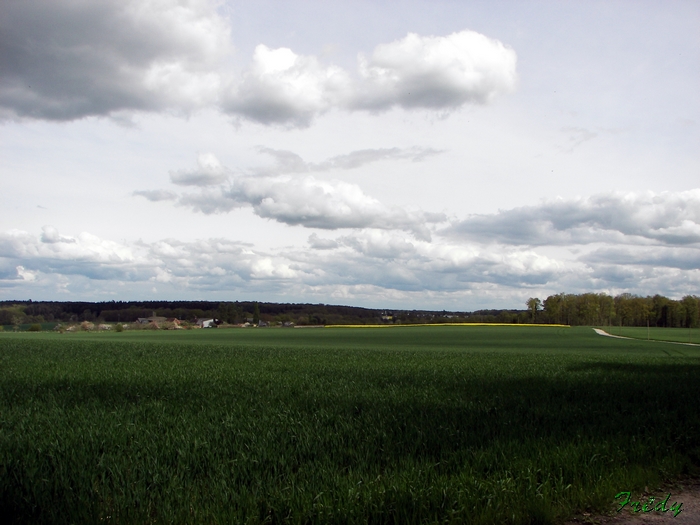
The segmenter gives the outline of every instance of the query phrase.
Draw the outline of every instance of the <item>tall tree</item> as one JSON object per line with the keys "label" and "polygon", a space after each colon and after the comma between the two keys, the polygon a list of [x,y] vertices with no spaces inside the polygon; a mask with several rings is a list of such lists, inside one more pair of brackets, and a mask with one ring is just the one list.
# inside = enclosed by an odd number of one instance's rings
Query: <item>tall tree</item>
{"label": "tall tree", "polygon": [[548,322],[558,324],[562,322],[561,316],[562,298],[563,293],[547,297],[544,301],[544,309],[546,318]]}
{"label": "tall tree", "polygon": [[684,312],[684,327],[693,328],[698,326],[700,313],[700,309],[699,298],[689,295],[682,298],[681,302]]}
{"label": "tall tree", "polygon": [[260,320],[260,312],[258,302],[254,303],[253,314],[253,323],[254,325],[258,325]]}
{"label": "tall tree", "polygon": [[536,320],[536,316],[537,312],[541,307],[541,300],[538,298],[529,298],[526,303],[529,310],[530,310],[532,318],[532,323],[534,324]]}

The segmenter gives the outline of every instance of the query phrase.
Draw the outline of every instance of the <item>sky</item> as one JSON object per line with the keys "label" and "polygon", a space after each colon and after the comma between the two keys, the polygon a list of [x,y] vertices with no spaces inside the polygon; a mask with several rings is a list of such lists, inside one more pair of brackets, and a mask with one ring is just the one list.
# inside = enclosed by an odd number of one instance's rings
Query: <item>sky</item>
{"label": "sky", "polygon": [[660,294],[674,298],[700,293],[700,4],[695,1],[428,1],[0,0],[0,300],[246,300],[340,304],[379,308],[473,310],[488,308],[525,308],[526,299],[559,293]]}

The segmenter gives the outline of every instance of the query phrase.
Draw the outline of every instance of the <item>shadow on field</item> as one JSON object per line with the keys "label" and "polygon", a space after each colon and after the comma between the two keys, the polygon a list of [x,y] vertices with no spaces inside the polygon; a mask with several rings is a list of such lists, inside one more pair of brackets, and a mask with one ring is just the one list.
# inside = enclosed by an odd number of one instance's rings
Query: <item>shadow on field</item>
{"label": "shadow on field", "polygon": [[700,364],[696,365],[687,363],[681,364],[658,363],[650,364],[607,362],[597,362],[585,363],[569,366],[568,370],[572,372],[592,371],[597,372],[607,372],[612,371],[630,374],[645,375],[654,375],[661,378],[676,377],[683,377],[696,378],[700,376]]}
{"label": "shadow on field", "polygon": [[97,522],[111,515],[113,522],[236,523],[435,523],[552,523],[559,514],[582,508],[604,508],[619,491],[665,477],[691,473],[700,465],[700,365],[656,362],[646,364],[603,360],[572,363],[534,357],[496,360],[489,356],[468,362],[452,355],[431,361],[413,361],[404,352],[402,364],[384,360],[374,368],[335,363],[333,355],[292,362],[259,361],[228,368],[179,368],[158,380],[125,372],[119,377],[88,380],[68,377],[39,379],[5,378],[0,382],[0,412],[4,432],[0,445],[0,513],[21,522],[48,523]]}

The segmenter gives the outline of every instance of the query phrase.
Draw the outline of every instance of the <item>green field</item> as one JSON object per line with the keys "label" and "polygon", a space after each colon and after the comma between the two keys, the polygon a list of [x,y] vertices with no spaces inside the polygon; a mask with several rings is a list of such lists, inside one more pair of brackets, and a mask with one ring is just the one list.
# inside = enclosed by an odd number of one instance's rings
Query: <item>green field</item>
{"label": "green field", "polygon": [[609,510],[618,491],[642,489],[682,475],[699,475],[700,458],[700,347],[599,337],[589,328],[512,327],[414,327],[386,329],[250,329],[97,333],[0,333],[0,516],[9,523],[383,523],[495,523],[536,524],[557,523],[575,512]]}

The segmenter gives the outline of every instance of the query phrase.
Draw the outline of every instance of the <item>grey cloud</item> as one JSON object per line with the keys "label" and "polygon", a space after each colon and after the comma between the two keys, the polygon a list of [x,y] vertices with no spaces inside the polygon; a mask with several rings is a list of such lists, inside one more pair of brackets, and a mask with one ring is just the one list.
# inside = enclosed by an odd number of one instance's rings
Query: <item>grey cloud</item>
{"label": "grey cloud", "polygon": [[440,154],[444,151],[431,148],[414,147],[408,148],[385,148],[358,150],[346,154],[334,156],[319,163],[306,162],[297,154],[290,151],[274,149],[260,146],[257,151],[272,157],[276,163],[273,167],[259,168],[253,171],[261,175],[271,175],[313,172],[323,172],[336,169],[345,170],[356,169],[368,164],[384,160],[409,160],[413,162],[419,162],[428,157]]}
{"label": "grey cloud", "polygon": [[417,249],[413,243],[404,238],[384,232],[371,231],[358,234],[340,237],[339,242],[343,245],[351,248],[357,252],[369,257],[381,259],[393,259],[410,257],[417,253]]}
{"label": "grey cloud", "polygon": [[174,184],[186,186],[208,186],[221,184],[228,179],[228,170],[225,169],[214,155],[210,153],[206,153],[198,155],[198,167],[193,170],[180,170],[170,172],[170,179]]}
{"label": "grey cloud", "polygon": [[191,208],[194,211],[203,213],[207,215],[213,214],[226,213],[239,208],[249,205],[249,203],[236,198],[235,193],[229,188],[221,187],[204,189],[196,193],[187,193],[180,196],[177,201],[177,205]]}
{"label": "grey cloud", "polygon": [[700,270],[700,249],[691,247],[658,249],[646,247],[609,247],[599,248],[579,259],[590,264],[606,264],[620,266],[644,266],[677,268],[683,270]]}
{"label": "grey cloud", "polygon": [[597,137],[598,133],[589,130],[584,128],[571,127],[567,127],[560,130],[568,136],[568,143],[564,151],[570,152],[580,145],[587,141],[591,140]]}
{"label": "grey cloud", "polygon": [[617,194],[597,195],[586,199],[549,201],[537,206],[522,207],[487,215],[475,215],[453,225],[444,231],[445,235],[475,239],[481,241],[520,245],[552,245],[585,244],[596,242],[643,242],[673,245],[686,245],[700,242],[700,188],[683,192],[673,192],[634,194]]}
{"label": "grey cloud", "polygon": [[623,287],[624,288],[634,287],[639,281],[642,276],[640,269],[634,267],[604,264],[594,265],[589,275],[592,281],[598,281],[603,283],[607,286]]}
{"label": "grey cloud", "polygon": [[220,173],[219,174],[210,172],[182,170],[183,171],[171,172],[170,175],[171,182],[177,185],[188,186],[209,186],[223,183],[227,179],[226,174]]}
{"label": "grey cloud", "polygon": [[626,292],[641,295],[649,295],[660,294],[670,297],[680,298],[693,290],[697,290],[700,285],[700,275],[693,271],[686,271],[676,268],[656,266],[607,264],[594,264],[586,268],[587,272],[584,277],[579,277],[564,284],[568,290],[588,291],[593,290],[604,290],[609,293],[614,294]]}
{"label": "grey cloud", "polygon": [[443,153],[443,151],[430,148],[411,147],[413,148],[390,148],[357,150],[347,154],[333,157],[315,166],[314,169],[319,171],[329,169],[355,169],[367,164],[383,160],[400,159],[405,159],[415,162],[419,162],[428,157]]}
{"label": "grey cloud", "polygon": [[276,167],[255,170],[256,176],[229,177],[230,171],[221,165],[214,155],[210,153],[199,155],[197,169],[170,172],[171,181],[176,184],[201,186],[200,190],[179,195],[166,190],[140,190],[132,193],[152,201],[175,200],[176,204],[206,214],[226,213],[238,208],[250,206],[259,217],[272,219],[282,223],[322,229],[359,228],[397,229],[411,232],[421,239],[430,239],[429,225],[446,221],[445,214],[416,211],[409,211],[396,207],[389,208],[367,195],[356,185],[336,180],[330,181],[318,180],[312,176],[294,177],[289,175],[271,176],[277,173],[294,173],[327,170],[337,166],[343,169],[350,169],[382,159],[400,158],[418,161],[428,155],[439,154],[437,150],[426,148],[394,148],[357,151],[331,158],[319,164],[308,163],[293,152],[260,147],[259,151],[276,159]]}
{"label": "grey cloud", "polygon": [[354,77],[340,67],[322,64],[317,57],[299,55],[286,48],[273,49],[261,44],[256,47],[249,67],[239,76],[232,72],[225,61],[232,50],[229,23],[217,13],[217,3],[209,0],[163,0],[155,3],[136,0],[105,0],[98,2],[79,2],[68,0],[27,0],[4,3],[0,27],[0,118],[68,121],[92,116],[107,117],[129,124],[132,112],[172,112],[180,115],[210,107],[235,117],[267,125],[306,127],[317,117],[333,109],[383,111],[395,106],[448,111],[469,103],[486,103],[501,93],[514,90],[516,79],[516,54],[501,43],[469,30],[441,37],[424,37],[412,34],[394,42],[379,45],[368,59],[360,56],[358,74]]}
{"label": "grey cloud", "polygon": [[309,244],[312,249],[323,250],[328,250],[337,248],[340,246],[338,242],[331,239],[326,239],[318,237],[318,235],[314,233],[309,236],[308,241]]}
{"label": "grey cloud", "polygon": [[270,157],[274,160],[274,167],[260,168],[253,170],[255,174],[267,176],[272,175],[288,174],[293,173],[302,173],[311,171],[312,164],[304,161],[302,157],[295,153],[285,150],[279,150],[262,146],[258,146],[257,150],[262,153]]}
{"label": "grey cloud", "polygon": [[177,194],[166,190],[138,190],[131,193],[136,196],[141,196],[152,202],[167,201],[177,200]]}
{"label": "grey cloud", "polygon": [[4,285],[3,281],[11,281],[22,280],[19,274],[16,266],[13,266],[6,261],[0,261],[0,288]]}
{"label": "grey cloud", "polygon": [[3,3],[3,15],[0,21],[0,70],[4,71],[0,79],[0,116],[7,118],[25,117],[52,120],[72,120],[94,115],[103,116],[122,111],[186,111],[212,103],[221,83],[216,69],[220,60],[229,48],[229,29],[208,2],[203,0],[167,1],[154,4],[131,0],[107,0],[99,2],[81,2],[46,0],[24,0]]}
{"label": "grey cloud", "polygon": [[76,275],[85,277],[94,280],[105,281],[116,280],[120,281],[125,280],[146,280],[151,272],[145,272],[140,268],[132,268],[125,265],[117,265],[101,263],[93,261],[42,260],[41,259],[27,263],[27,268],[39,272],[46,274],[57,274],[69,276]]}

